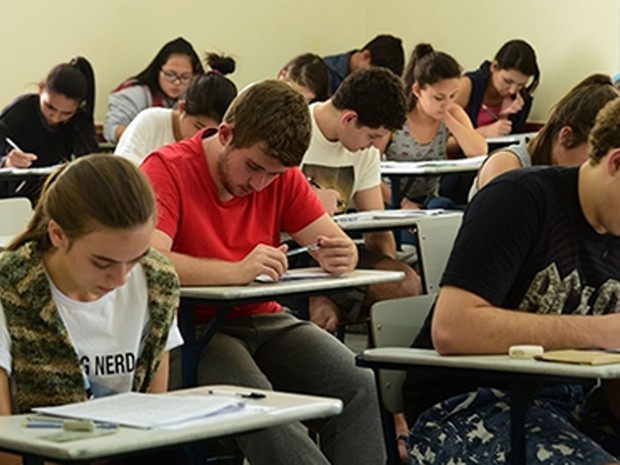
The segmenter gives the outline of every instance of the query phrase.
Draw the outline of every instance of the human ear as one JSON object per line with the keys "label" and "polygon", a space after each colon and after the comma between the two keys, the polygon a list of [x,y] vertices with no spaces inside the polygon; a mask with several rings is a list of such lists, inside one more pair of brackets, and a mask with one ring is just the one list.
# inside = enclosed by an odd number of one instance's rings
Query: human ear
{"label": "human ear", "polygon": [[607,161],[607,165],[610,175],[615,176],[619,175],[620,171],[620,148],[614,148],[609,152]]}
{"label": "human ear", "polygon": [[559,140],[560,144],[561,144],[567,148],[571,148],[575,145],[574,134],[572,128],[568,126],[563,126],[559,133]]}
{"label": "human ear", "polygon": [[61,226],[54,220],[50,219],[47,226],[47,231],[49,239],[53,247],[60,248],[69,241]]}
{"label": "human ear", "polygon": [[218,127],[218,134],[217,132],[219,142],[222,146],[226,146],[232,141],[233,135],[233,127],[228,123],[221,123]]}
{"label": "human ear", "polygon": [[414,82],[414,83],[412,86],[412,92],[415,97],[419,98],[420,96],[421,87],[420,86],[418,82]]}
{"label": "human ear", "polygon": [[341,117],[341,122],[345,125],[349,125],[352,123],[356,123],[358,116],[356,112],[352,110],[347,110],[345,111],[344,111]]}

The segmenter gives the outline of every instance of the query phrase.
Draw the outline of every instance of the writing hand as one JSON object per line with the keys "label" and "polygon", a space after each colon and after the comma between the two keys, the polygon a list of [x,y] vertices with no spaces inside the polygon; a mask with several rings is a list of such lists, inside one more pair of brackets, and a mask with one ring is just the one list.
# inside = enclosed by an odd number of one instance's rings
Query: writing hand
{"label": "writing hand", "polygon": [[324,236],[320,236],[317,240],[320,244],[320,248],[312,252],[312,256],[316,259],[324,270],[330,273],[338,275],[352,271],[357,266],[357,250],[355,244],[347,237],[336,237],[332,238]]}
{"label": "writing hand", "polygon": [[34,161],[38,158],[35,154],[23,152],[16,149],[12,149],[9,153],[6,159],[5,164],[6,167],[19,168],[27,168],[31,166]]}
{"label": "writing hand", "polygon": [[332,188],[318,188],[313,185],[313,189],[326,211],[330,216],[334,216],[334,214],[340,211],[343,203],[340,196],[340,193],[336,190]]}
{"label": "writing hand", "polygon": [[239,264],[239,271],[242,278],[242,282],[249,283],[253,281],[259,275],[267,275],[275,281],[279,280],[288,268],[288,262],[285,253],[288,248],[288,245],[281,245],[277,248],[264,244],[258,244]]}
{"label": "writing hand", "polygon": [[477,129],[478,132],[484,136],[487,137],[497,136],[510,134],[512,130],[512,122],[507,119],[502,118],[489,125],[482,126]]}

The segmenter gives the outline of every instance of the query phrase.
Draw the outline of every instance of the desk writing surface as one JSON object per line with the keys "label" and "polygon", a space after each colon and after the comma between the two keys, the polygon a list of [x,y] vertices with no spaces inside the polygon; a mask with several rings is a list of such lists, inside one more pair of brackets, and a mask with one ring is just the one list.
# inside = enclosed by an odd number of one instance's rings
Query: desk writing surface
{"label": "desk writing surface", "polygon": [[[432,222],[442,222],[448,219],[461,218],[463,213],[459,211],[439,210],[410,210],[411,214],[399,216],[397,215],[390,217],[387,213],[392,212],[407,212],[407,210],[387,210],[383,211],[370,211],[355,213],[338,215],[334,217],[334,221],[345,231],[358,231],[385,230],[416,227],[415,226],[421,223]],[[386,213],[385,216],[378,213]]]}
{"label": "desk writing surface", "polygon": [[[16,453],[25,453],[57,460],[87,460],[101,458],[125,453],[145,451],[155,448],[176,445],[199,440],[222,437],[295,421],[326,417],[338,414],[342,411],[342,400],[332,398],[282,393],[254,389],[250,391],[265,393],[265,399],[245,400],[249,404],[255,404],[272,407],[269,411],[256,413],[240,420],[233,414],[229,420],[223,415],[218,422],[194,423],[187,427],[175,429],[156,429],[146,430],[134,428],[120,427],[114,434],[62,443],[51,442],[40,438],[54,432],[48,429],[26,428],[22,426],[28,415],[16,415],[0,417],[0,449]],[[193,394],[212,390],[232,393],[248,391],[248,388],[229,386],[205,386],[189,390],[172,392],[171,395],[178,395],[184,392]]]}
{"label": "desk writing surface", "polygon": [[383,347],[384,348],[368,349],[361,354],[362,359],[371,362],[384,362],[420,366],[449,367],[463,369],[472,369],[540,375],[545,376],[560,376],[593,379],[609,379],[620,378],[620,364],[591,366],[549,362],[530,359],[513,359],[506,355],[475,355],[441,356],[435,350],[409,348]]}
{"label": "desk writing surface", "polygon": [[526,138],[530,139],[536,136],[539,132],[529,132],[525,133],[520,133],[486,137],[485,139],[488,145],[510,145],[519,143]]}
{"label": "desk writing surface", "polygon": [[288,295],[342,288],[343,287],[354,287],[387,282],[399,281],[404,279],[404,273],[399,271],[368,270],[358,269],[344,275],[325,278],[292,280],[272,283],[259,283],[255,282],[245,286],[185,286],[181,288],[181,297],[200,299],[224,303],[228,301],[235,301],[265,297],[272,298],[284,295]]}
{"label": "desk writing surface", "polygon": [[4,179],[8,179],[25,177],[34,176],[43,176],[48,175],[62,165],[53,165],[51,166],[40,167],[26,168],[0,168],[0,176]]}
{"label": "desk writing surface", "polygon": [[459,173],[473,171],[477,171],[487,157],[487,154],[478,156],[452,160],[435,160],[414,162],[400,161],[381,161],[380,170],[382,175],[392,177],[440,175],[454,173]]}

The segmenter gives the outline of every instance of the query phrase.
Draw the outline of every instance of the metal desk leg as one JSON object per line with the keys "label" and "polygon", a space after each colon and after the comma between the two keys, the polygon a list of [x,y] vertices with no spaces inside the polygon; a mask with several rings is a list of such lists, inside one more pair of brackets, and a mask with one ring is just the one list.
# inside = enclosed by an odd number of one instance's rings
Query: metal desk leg
{"label": "metal desk leg", "polygon": [[222,321],[229,312],[231,308],[221,308],[212,319],[206,330],[198,340],[196,337],[196,328],[195,305],[194,303],[181,300],[181,310],[179,316],[179,324],[182,335],[185,342],[181,348],[182,358],[181,362],[182,372],[182,386],[185,388],[197,386],[197,367],[200,356],[213,336],[219,328]]}
{"label": "metal desk leg", "polygon": [[526,456],[525,423],[527,411],[544,383],[532,382],[528,382],[524,380],[514,380],[511,385],[510,398],[510,414],[511,418],[510,431],[511,449],[509,459],[509,463],[513,465],[522,465],[526,464]]}

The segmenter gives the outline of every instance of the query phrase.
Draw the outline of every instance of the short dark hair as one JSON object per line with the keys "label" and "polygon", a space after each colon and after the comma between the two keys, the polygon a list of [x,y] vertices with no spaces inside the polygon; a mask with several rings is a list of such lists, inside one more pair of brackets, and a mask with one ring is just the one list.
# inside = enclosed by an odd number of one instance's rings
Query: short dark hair
{"label": "short dark hair", "polygon": [[363,69],[349,74],[337,90],[331,100],[335,108],[339,110],[352,110],[357,112],[359,125],[375,129],[382,127],[391,131],[401,129],[406,119],[406,100],[399,77],[386,68],[376,67],[368,69]]}
{"label": "short dark hair", "polygon": [[278,80],[266,80],[250,86],[235,98],[224,116],[224,121],[233,126],[233,137],[230,146],[238,148],[247,148],[257,143],[261,144],[264,151],[267,155],[276,159],[283,165],[289,167],[299,165],[309,145],[312,130],[309,109],[302,95],[285,82]]}
{"label": "short dark hair", "polygon": [[372,66],[378,66],[387,68],[397,75],[402,75],[404,64],[404,51],[401,39],[391,35],[386,34],[382,34],[375,37],[362,48],[362,50],[368,50],[371,55],[370,60]]}

